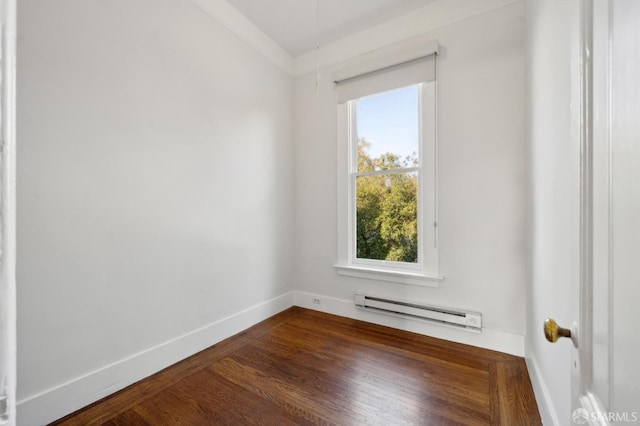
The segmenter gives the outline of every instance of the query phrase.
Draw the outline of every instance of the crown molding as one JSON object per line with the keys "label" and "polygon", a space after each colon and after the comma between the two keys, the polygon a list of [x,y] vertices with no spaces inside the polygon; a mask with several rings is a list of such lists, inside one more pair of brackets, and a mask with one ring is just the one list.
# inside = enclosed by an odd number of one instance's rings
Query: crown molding
{"label": "crown molding", "polygon": [[319,51],[313,50],[294,58],[289,53],[225,0],[189,0],[192,4],[214,19],[289,75],[296,77],[316,71],[318,61],[323,68],[335,66],[353,58],[406,39],[422,35],[437,28],[516,3],[520,3],[524,0],[441,0],[423,7],[405,15],[398,17],[321,47]]}
{"label": "crown molding", "polygon": [[247,18],[225,0],[190,0],[190,2],[225,27],[234,34],[268,59],[289,75],[293,75],[293,57],[277,43],[257,27]]}
{"label": "crown molding", "polygon": [[321,47],[318,51],[312,50],[293,59],[293,76],[297,77],[316,71],[318,61],[321,67],[328,68],[343,63],[356,57],[409,38],[416,37],[443,26],[470,18],[509,5],[522,2],[522,0],[441,0],[423,7],[405,15],[398,17]]}

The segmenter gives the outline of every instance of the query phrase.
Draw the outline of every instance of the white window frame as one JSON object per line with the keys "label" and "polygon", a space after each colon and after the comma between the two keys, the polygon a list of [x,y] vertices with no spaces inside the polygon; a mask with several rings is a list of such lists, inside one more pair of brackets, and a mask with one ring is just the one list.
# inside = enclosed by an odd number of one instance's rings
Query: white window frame
{"label": "white window frame", "polygon": [[[338,104],[338,261],[335,266],[338,273],[347,276],[431,287],[437,287],[443,278],[438,272],[437,187],[437,86],[435,81],[419,83],[419,167],[415,168],[418,174],[418,262],[414,263],[356,258],[356,222],[355,185],[357,173],[357,148],[356,103],[357,99]],[[383,174],[394,173],[385,170]]]}

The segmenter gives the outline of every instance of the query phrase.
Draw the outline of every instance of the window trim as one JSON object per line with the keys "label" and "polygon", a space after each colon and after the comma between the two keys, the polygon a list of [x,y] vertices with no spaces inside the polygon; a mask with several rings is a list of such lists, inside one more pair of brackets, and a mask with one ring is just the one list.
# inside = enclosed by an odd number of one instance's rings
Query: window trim
{"label": "window trim", "polygon": [[432,287],[437,287],[444,278],[438,271],[437,188],[437,153],[436,80],[419,83],[419,123],[420,145],[418,151],[420,164],[418,173],[419,179],[418,200],[418,248],[419,258],[416,264],[410,263],[368,259],[360,259],[356,257],[355,212],[355,182],[357,174],[357,130],[355,124],[355,100],[338,104],[338,258],[335,267],[338,274],[345,276]]}

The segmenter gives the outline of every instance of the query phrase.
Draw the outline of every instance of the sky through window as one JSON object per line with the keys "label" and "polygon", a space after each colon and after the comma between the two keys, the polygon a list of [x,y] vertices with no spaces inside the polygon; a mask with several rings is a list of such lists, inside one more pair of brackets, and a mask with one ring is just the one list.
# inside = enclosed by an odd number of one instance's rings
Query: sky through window
{"label": "sky through window", "polygon": [[386,153],[393,153],[398,155],[403,159],[418,152],[419,136],[418,86],[414,85],[362,98],[357,101],[357,127],[358,139],[365,138],[370,144],[368,151],[370,157],[375,158]]}

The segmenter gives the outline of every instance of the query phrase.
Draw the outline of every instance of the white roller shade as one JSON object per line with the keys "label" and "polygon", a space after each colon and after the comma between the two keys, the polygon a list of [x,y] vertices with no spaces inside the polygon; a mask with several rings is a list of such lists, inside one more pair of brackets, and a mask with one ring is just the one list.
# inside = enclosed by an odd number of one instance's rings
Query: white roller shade
{"label": "white roller shade", "polygon": [[436,77],[436,56],[438,49],[437,43],[416,43],[416,39],[411,39],[404,42],[364,55],[333,74],[333,78],[338,86],[338,101],[341,103],[361,97],[423,82],[433,81]]}

